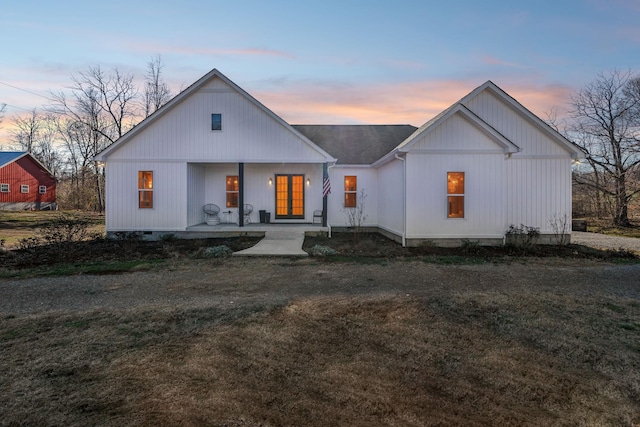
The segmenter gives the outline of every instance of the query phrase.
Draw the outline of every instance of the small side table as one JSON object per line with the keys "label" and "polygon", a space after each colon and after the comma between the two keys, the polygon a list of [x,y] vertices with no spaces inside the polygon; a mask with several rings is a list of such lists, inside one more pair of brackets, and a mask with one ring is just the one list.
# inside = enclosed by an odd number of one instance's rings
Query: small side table
{"label": "small side table", "polygon": [[223,216],[223,223],[227,223],[228,224],[233,222],[233,211],[229,210],[230,211],[226,211],[222,212]]}

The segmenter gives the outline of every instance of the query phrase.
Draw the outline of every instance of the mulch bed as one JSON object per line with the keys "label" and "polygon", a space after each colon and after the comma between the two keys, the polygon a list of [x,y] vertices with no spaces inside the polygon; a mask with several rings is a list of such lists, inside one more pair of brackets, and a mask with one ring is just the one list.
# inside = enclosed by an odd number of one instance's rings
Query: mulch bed
{"label": "mulch bed", "polygon": [[[0,250],[0,265],[6,268],[26,268],[66,263],[163,259],[192,256],[199,248],[225,245],[235,252],[256,245],[260,237],[245,237],[201,239],[173,239],[166,241],[147,241],[136,239],[108,240],[104,239],[39,246],[26,249]],[[339,256],[367,258],[444,258],[461,257],[495,260],[507,257],[550,257],[611,260],[622,259],[638,259],[635,254],[623,250],[613,251],[603,251],[579,245],[535,245],[527,247],[501,246],[486,247],[470,244],[459,247],[440,247],[429,245],[407,248],[377,233],[362,233],[356,238],[350,233],[334,233],[332,237],[307,237],[302,248],[307,250],[315,245],[327,246],[337,251]],[[327,256],[328,261],[336,258]]]}

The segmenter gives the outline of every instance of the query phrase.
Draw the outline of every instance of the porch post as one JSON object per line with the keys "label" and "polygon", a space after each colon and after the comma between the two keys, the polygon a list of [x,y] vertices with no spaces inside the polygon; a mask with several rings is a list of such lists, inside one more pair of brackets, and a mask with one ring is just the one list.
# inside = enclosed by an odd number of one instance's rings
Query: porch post
{"label": "porch post", "polygon": [[239,222],[238,220],[239,227],[244,227],[244,163],[238,163],[238,183],[239,187],[238,198],[238,210]]}
{"label": "porch post", "polygon": [[324,177],[328,177],[328,164],[325,162],[323,165],[323,194],[322,225],[323,227],[327,227],[327,210],[328,202],[327,204],[328,198],[327,200],[328,195],[324,190]]}

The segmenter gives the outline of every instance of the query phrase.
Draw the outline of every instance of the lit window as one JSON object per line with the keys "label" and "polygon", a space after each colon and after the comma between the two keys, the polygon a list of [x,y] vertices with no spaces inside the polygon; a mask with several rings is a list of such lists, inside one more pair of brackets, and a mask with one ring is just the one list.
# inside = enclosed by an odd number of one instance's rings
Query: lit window
{"label": "lit window", "polygon": [[143,209],[146,208],[153,208],[153,171],[138,171],[138,182],[139,204],[139,208]]}
{"label": "lit window", "polygon": [[344,179],[345,196],[344,197],[344,207],[356,207],[357,203],[357,176],[345,176]]}
{"label": "lit window", "polygon": [[221,114],[212,114],[211,117],[211,130],[222,130],[221,118]]}
{"label": "lit window", "polygon": [[9,184],[5,183],[1,183],[3,184],[0,184],[0,192],[7,193],[10,191],[10,187]]}
{"label": "lit window", "polygon": [[238,176],[226,176],[226,207],[231,208],[238,208],[238,199],[239,187]]}
{"label": "lit window", "polygon": [[29,193],[29,185],[21,185],[21,193]]}
{"label": "lit window", "polygon": [[447,208],[448,210],[447,214],[448,218],[464,218],[464,197],[465,193],[464,182],[464,172],[447,172]]}
{"label": "lit window", "polygon": [[47,189],[47,187],[43,185],[39,186],[39,193],[41,194],[45,194]]}

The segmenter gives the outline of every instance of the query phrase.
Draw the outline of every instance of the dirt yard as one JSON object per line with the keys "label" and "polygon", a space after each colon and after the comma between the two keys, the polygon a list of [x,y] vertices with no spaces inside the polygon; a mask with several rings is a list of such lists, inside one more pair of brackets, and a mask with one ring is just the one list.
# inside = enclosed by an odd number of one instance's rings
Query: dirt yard
{"label": "dirt yard", "polygon": [[0,279],[0,425],[211,425],[215,426],[530,425],[637,425],[640,421],[640,264],[612,264],[594,260],[534,258],[466,265],[436,265],[417,258],[397,259],[372,258],[346,262],[317,259],[250,259],[198,260],[175,257],[154,270],[112,275]]}

